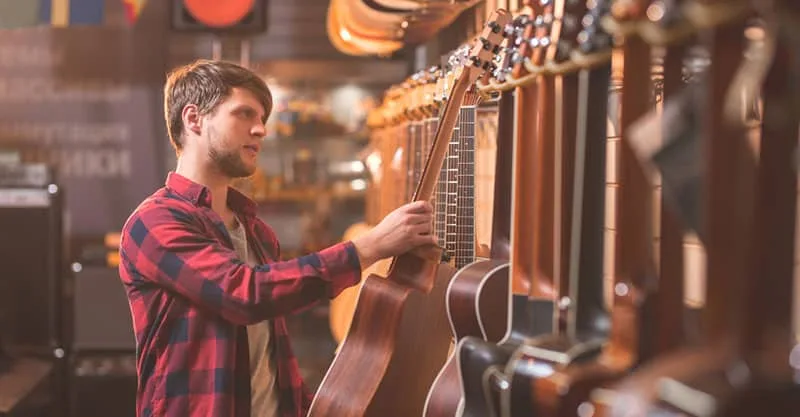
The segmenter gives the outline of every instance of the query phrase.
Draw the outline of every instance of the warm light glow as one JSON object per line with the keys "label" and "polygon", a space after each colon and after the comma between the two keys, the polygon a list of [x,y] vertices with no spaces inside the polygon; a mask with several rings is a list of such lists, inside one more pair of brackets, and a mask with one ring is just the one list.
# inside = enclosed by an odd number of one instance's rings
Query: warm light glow
{"label": "warm light glow", "polygon": [[350,33],[345,28],[341,28],[340,31],[340,35],[343,40],[347,42],[351,41],[352,39],[352,37]]}
{"label": "warm light glow", "polygon": [[355,179],[350,182],[350,186],[352,190],[358,191],[362,191],[366,189],[367,185],[366,181],[362,179]]}
{"label": "warm light glow", "polygon": [[646,10],[646,14],[649,20],[653,22],[657,22],[664,18],[665,12],[665,8],[662,2],[657,1],[651,4]]}
{"label": "warm light glow", "polygon": [[364,164],[360,161],[351,161],[349,165],[350,168],[350,172],[355,173],[360,173],[364,171]]}
{"label": "warm light glow", "polygon": [[370,175],[375,181],[379,183],[381,178],[381,171],[382,161],[380,153],[378,151],[374,151],[367,156],[365,161],[366,166],[370,173]]}

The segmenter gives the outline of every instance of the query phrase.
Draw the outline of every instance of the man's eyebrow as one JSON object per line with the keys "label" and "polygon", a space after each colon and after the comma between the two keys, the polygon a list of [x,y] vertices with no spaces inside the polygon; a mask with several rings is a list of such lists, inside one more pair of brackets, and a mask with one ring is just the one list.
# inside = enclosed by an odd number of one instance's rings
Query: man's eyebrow
{"label": "man's eyebrow", "polygon": [[[234,106],[233,112],[238,112],[246,110],[251,111],[257,114],[258,114],[258,110],[254,107],[248,104],[240,104],[235,107]],[[262,122],[266,123],[268,117],[265,113],[261,117]]]}

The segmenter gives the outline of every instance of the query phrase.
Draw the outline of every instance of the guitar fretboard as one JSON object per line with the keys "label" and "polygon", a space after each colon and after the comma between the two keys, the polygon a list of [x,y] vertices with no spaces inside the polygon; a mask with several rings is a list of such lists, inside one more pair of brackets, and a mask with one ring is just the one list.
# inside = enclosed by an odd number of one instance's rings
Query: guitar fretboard
{"label": "guitar fretboard", "polygon": [[460,127],[459,120],[453,130],[448,147],[448,152],[443,165],[444,174],[441,180],[443,187],[442,199],[444,206],[444,220],[443,229],[445,232],[445,248],[451,257],[455,259],[457,247],[456,244],[458,236],[457,223],[457,206],[458,202],[457,197],[459,149]]}
{"label": "guitar fretboard", "polygon": [[[445,197],[446,193],[447,171],[447,161],[446,159],[440,171],[436,191],[434,195],[433,203],[435,212],[434,220],[434,233],[436,234],[439,247],[446,248],[445,242],[446,240],[446,203],[447,201]],[[428,133],[431,138],[435,137],[435,133],[438,128],[439,122],[438,118],[434,117],[426,121]]]}
{"label": "guitar fretboard", "polygon": [[412,201],[411,200],[421,177],[422,150],[421,147],[423,128],[423,122],[419,121],[409,121],[407,130],[408,132],[407,151],[407,165],[408,169],[407,173],[406,202]]}
{"label": "guitar fretboard", "polygon": [[475,180],[474,175],[475,153],[475,124],[476,110],[475,106],[465,106],[460,109],[458,120],[458,141],[455,147],[458,158],[456,162],[456,181],[455,188],[456,206],[455,221],[456,225],[455,238],[455,267],[460,268],[472,262],[475,257],[475,246],[474,235],[475,225],[474,194]]}

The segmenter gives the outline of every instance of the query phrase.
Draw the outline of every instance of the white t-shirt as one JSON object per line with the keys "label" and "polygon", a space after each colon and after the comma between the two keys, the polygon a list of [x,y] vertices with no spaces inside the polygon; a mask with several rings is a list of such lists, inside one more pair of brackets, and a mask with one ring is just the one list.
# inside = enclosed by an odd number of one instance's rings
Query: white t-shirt
{"label": "white t-shirt", "polygon": [[[276,387],[276,374],[274,365],[272,361],[272,350],[270,328],[270,322],[266,320],[259,323],[247,326],[249,346],[251,377],[251,400],[252,406],[251,417],[274,417],[278,415],[278,397]],[[252,266],[258,263],[254,255],[248,246],[244,227],[237,221],[236,227],[229,230],[234,248],[240,258]]]}

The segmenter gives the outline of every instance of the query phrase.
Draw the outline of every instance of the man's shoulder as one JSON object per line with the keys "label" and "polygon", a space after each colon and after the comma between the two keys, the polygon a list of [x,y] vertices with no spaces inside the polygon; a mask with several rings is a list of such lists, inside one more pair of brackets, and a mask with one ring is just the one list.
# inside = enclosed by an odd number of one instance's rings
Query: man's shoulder
{"label": "man's shoulder", "polygon": [[172,192],[167,187],[162,187],[144,199],[132,212],[126,220],[121,231],[123,235],[130,233],[131,228],[138,222],[144,222],[149,223],[160,219],[171,218],[179,221],[182,214],[188,219],[195,208],[193,204],[180,196]]}

